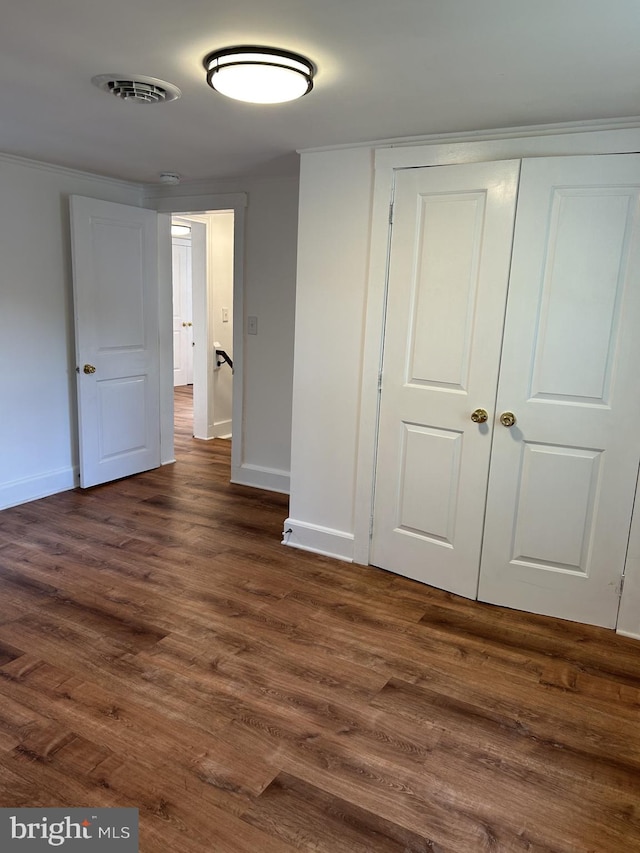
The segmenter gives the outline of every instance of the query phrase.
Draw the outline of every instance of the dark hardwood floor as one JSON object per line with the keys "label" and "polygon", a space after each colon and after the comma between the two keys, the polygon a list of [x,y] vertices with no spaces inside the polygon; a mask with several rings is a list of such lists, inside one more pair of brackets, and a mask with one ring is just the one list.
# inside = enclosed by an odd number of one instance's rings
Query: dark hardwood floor
{"label": "dark hardwood floor", "polygon": [[192,440],[186,391],[179,389],[177,464],[83,492],[70,492],[0,512],[0,806],[124,806],[140,808],[141,853],[478,853],[482,851],[549,853],[632,853],[640,850],[640,644],[607,631],[470,602],[387,573],[285,548],[280,543],[286,497],[229,484],[230,442]]}

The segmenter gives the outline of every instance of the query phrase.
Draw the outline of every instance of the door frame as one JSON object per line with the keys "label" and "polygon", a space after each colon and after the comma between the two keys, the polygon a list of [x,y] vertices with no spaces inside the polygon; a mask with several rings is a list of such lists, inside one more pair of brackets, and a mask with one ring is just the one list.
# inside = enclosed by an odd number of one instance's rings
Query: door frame
{"label": "door frame", "polygon": [[[175,461],[174,442],[173,344],[172,339],[172,279],[170,227],[172,215],[200,214],[218,210],[232,210],[234,214],[233,318],[244,318],[244,259],[246,193],[229,193],[227,194],[175,195],[147,199],[145,205],[158,212],[159,259],[158,271],[159,303],[160,374],[160,429],[161,465]],[[244,346],[243,335],[244,323],[234,321],[233,336],[234,366],[233,383],[232,421],[234,428],[231,457],[231,481],[240,470],[244,455],[243,440],[244,436],[243,423],[243,354]],[[211,351],[207,353],[207,368],[212,370],[215,358]]]}
{"label": "door frame", "polygon": [[[375,474],[378,435],[379,381],[383,353],[390,239],[391,233],[390,212],[397,170],[442,165],[524,158],[599,154],[638,153],[640,141],[638,129],[618,129],[584,132],[535,134],[534,130],[509,131],[499,134],[492,132],[475,134],[467,142],[453,136],[450,142],[440,137],[421,144],[391,145],[377,148],[374,153],[374,172],[371,219],[369,265],[366,306],[354,506],[354,536],[353,559],[357,564],[369,565],[375,491]],[[623,625],[619,619],[617,631],[640,638],[640,618],[636,617]],[[640,610],[640,588],[634,598],[636,606]],[[638,496],[636,491],[635,515],[640,514]],[[621,606],[620,613],[626,613],[635,608]],[[628,591],[625,586],[623,602]],[[640,587],[640,582],[629,589]]]}

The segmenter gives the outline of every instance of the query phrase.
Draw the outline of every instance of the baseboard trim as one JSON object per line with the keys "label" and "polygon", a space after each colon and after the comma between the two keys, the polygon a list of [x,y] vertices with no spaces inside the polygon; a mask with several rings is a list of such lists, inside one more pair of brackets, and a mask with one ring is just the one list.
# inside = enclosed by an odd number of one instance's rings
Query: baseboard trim
{"label": "baseboard trim", "polygon": [[15,506],[75,488],[79,484],[77,467],[68,467],[49,472],[43,475],[39,475],[14,481],[0,485],[0,510]]}
{"label": "baseboard trim", "polygon": [[248,464],[244,464],[239,467],[232,467],[231,478],[231,482],[235,484],[247,486],[285,494],[289,494],[290,490],[290,475],[287,471]]}
{"label": "baseboard trim", "polygon": [[619,635],[636,640],[640,640],[640,633],[638,632],[628,631],[623,629],[619,629],[615,632]]}
{"label": "baseboard trim", "polygon": [[348,562],[353,562],[354,540],[354,535],[346,532],[304,522],[291,518],[287,518],[284,524],[284,536],[282,542],[286,546],[308,551]]}
{"label": "baseboard trim", "polygon": [[232,432],[232,419],[228,419],[218,422],[214,423],[213,428],[213,436],[216,438],[231,438]]}

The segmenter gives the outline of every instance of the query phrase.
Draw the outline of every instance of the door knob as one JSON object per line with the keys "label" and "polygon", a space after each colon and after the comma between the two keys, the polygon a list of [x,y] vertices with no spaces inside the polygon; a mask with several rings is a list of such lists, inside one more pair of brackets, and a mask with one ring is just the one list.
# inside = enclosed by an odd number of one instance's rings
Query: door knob
{"label": "door knob", "polygon": [[516,422],[516,417],[514,413],[507,411],[501,414],[499,419],[501,424],[506,427],[512,427]]}
{"label": "door knob", "polygon": [[485,423],[488,419],[488,414],[486,410],[482,408],[477,408],[471,415],[471,420],[475,423]]}
{"label": "door knob", "polygon": [[90,364],[85,364],[83,368],[83,372],[86,374],[94,374],[96,371],[96,367]]}

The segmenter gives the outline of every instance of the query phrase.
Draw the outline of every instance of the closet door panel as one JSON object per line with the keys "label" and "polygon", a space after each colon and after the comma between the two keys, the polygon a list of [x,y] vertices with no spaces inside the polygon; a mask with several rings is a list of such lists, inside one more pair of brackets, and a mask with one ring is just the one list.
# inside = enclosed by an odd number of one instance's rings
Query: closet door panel
{"label": "closet door panel", "polygon": [[[402,170],[397,177],[390,255],[371,558],[372,564],[469,597],[476,598],[492,426],[515,209],[519,161]],[[489,423],[474,423],[470,416],[477,407],[489,410]]]}
{"label": "closet door panel", "polygon": [[640,453],[640,395],[637,391],[637,374],[640,361],[640,219],[640,155],[552,158],[523,161],[496,414],[513,411],[517,422],[508,428],[497,422],[493,440],[479,596],[484,600],[517,608],[610,627],[615,625]]}

